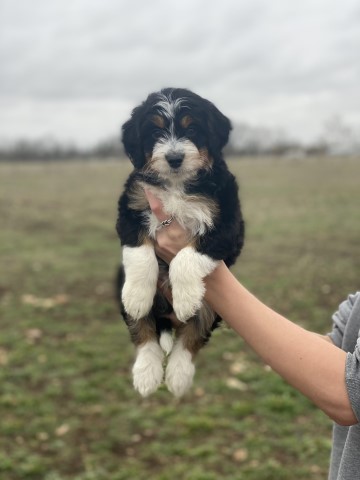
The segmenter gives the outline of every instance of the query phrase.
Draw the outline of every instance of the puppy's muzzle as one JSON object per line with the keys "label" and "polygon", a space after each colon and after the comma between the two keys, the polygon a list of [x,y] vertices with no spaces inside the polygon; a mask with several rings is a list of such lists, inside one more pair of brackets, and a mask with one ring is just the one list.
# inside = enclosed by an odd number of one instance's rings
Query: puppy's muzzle
{"label": "puppy's muzzle", "polygon": [[165,157],[171,168],[176,169],[178,169],[181,165],[184,159],[185,155],[184,153],[180,152],[170,152],[166,154]]}

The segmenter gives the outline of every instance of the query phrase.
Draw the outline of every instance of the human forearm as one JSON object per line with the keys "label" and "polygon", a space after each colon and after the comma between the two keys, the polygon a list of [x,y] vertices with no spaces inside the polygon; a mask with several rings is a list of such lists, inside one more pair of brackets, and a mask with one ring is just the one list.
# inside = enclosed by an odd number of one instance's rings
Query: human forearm
{"label": "human forearm", "polygon": [[291,322],[262,303],[241,285],[233,276],[223,263],[206,279],[206,299],[215,311],[255,350],[258,355],[289,383],[309,398],[334,420],[342,424],[353,424],[357,421],[351,408],[346,389],[345,380],[345,369],[346,353],[329,342]]}

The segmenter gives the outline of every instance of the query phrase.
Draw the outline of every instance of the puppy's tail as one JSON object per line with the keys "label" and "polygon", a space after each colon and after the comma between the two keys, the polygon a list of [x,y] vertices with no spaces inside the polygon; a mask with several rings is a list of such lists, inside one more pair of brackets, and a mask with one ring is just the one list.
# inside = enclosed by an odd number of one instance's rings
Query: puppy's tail
{"label": "puppy's tail", "polygon": [[154,299],[153,312],[156,319],[156,323],[157,333],[159,337],[159,343],[163,351],[168,355],[169,355],[173,347],[173,328],[172,323],[169,317],[173,310],[172,306],[164,295],[159,291],[156,294]]}
{"label": "puppy's tail", "polygon": [[162,349],[165,353],[167,356],[171,353],[173,346],[173,338],[171,330],[163,330],[160,335],[160,337],[159,342]]}

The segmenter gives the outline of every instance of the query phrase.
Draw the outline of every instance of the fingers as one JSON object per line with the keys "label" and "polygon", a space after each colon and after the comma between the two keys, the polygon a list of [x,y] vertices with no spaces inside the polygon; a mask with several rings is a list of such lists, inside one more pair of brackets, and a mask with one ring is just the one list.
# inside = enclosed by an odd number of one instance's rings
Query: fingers
{"label": "fingers", "polygon": [[[158,230],[156,236],[156,251],[159,256],[169,264],[176,254],[189,243],[189,233],[174,219],[171,224]],[[161,200],[157,197],[148,189],[144,189],[147,200],[152,211],[157,218],[159,222],[169,219],[170,214],[165,212]]]}
{"label": "fingers", "polygon": [[152,211],[157,218],[160,222],[165,220],[170,216],[164,212],[163,207],[161,200],[154,195],[149,189],[144,189],[149,205]]}

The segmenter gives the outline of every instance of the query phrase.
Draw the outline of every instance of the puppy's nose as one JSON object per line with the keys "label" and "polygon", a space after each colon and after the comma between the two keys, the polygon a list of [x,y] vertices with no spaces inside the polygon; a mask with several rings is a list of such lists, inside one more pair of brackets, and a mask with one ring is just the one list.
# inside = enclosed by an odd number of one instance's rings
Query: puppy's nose
{"label": "puppy's nose", "polygon": [[176,169],[180,167],[183,161],[185,155],[183,154],[185,153],[177,152],[170,152],[166,154],[165,157],[167,161],[171,167]]}

